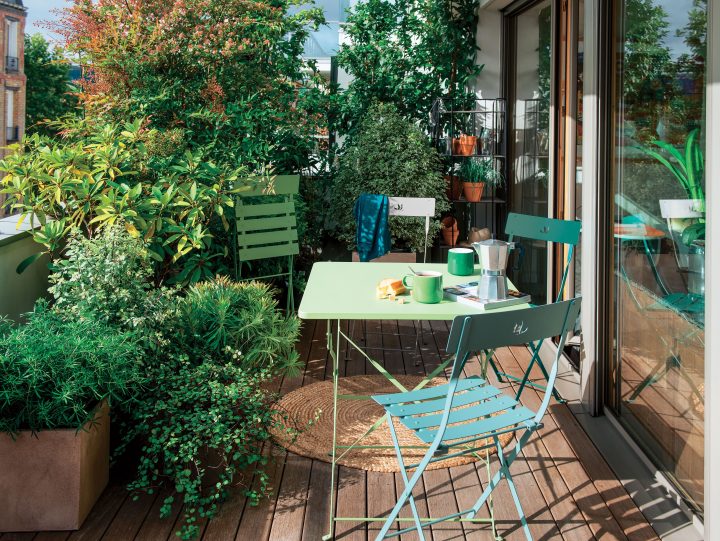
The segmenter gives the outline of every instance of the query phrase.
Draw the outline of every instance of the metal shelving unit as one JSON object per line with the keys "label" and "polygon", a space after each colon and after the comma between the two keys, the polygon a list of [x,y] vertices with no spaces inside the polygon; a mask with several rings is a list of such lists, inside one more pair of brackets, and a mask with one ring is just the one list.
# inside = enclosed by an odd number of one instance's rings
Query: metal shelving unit
{"label": "metal shelving unit", "polygon": [[[446,174],[452,175],[457,173],[465,160],[476,158],[492,160],[494,168],[507,178],[506,148],[507,142],[506,101],[502,99],[486,99],[478,98],[461,101],[449,98],[436,99],[431,112],[431,126],[433,143],[444,160]],[[505,215],[507,189],[486,186],[483,198],[478,203],[468,201],[463,197],[451,199],[452,211],[460,226],[461,239],[466,238],[471,227],[489,227],[494,236],[499,230],[499,226]],[[462,135],[476,138],[471,154],[458,153],[457,139]],[[441,259],[445,260],[448,246],[441,246]]]}

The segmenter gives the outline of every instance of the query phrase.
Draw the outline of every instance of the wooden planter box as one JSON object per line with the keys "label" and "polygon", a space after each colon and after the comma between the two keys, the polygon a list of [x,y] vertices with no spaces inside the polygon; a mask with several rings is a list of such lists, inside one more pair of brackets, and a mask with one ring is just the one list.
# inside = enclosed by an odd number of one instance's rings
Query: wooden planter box
{"label": "wooden planter box", "polygon": [[79,529],[108,482],[109,478],[109,408],[104,402],[93,424],[89,423],[84,430],[65,429],[42,431],[33,436],[29,431],[20,432],[14,441],[8,434],[0,434],[0,532],[74,530]]}

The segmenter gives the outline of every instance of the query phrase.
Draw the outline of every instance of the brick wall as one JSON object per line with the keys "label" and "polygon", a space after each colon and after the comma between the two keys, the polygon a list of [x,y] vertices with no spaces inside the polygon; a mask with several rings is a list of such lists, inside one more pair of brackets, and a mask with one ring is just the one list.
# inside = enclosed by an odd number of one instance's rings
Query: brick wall
{"label": "brick wall", "polygon": [[[4,0],[0,0],[0,159],[7,154],[8,135],[15,135],[14,130],[7,130],[8,127],[17,128],[17,136],[18,140],[22,139],[25,128],[26,94],[26,77],[24,73],[24,35],[26,11],[23,7]],[[8,20],[17,21],[17,44],[17,57],[8,58]],[[8,105],[6,99],[11,96],[13,97],[12,111],[12,119],[7,118]],[[5,214],[4,210],[0,207],[0,218]],[[8,94],[8,90],[14,91]]]}

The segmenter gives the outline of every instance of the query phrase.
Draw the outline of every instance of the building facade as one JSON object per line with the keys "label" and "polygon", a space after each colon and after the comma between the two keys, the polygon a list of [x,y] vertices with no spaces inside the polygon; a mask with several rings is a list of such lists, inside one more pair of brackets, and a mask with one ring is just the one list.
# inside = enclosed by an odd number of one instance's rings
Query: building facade
{"label": "building facade", "polygon": [[[0,148],[21,140],[25,127],[25,120],[26,78],[24,72],[24,32],[26,11],[21,0],[0,0],[0,28],[2,33],[0,37],[0,80],[2,84],[2,93],[0,98],[3,129],[0,133]],[[3,148],[3,157],[7,151]]]}
{"label": "building facade", "polygon": [[[2,86],[0,95],[0,159],[8,153],[7,146],[22,140],[25,128],[26,78],[24,71],[24,34],[26,10],[21,0],[0,0],[0,82]],[[0,218],[6,214],[6,210],[0,207]],[[4,196],[0,195],[0,203]]]}

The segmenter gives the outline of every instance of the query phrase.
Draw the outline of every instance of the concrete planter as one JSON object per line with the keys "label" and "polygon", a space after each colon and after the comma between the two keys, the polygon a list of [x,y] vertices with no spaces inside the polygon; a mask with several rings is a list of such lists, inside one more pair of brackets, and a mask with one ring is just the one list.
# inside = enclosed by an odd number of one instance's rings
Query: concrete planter
{"label": "concrete planter", "polygon": [[88,423],[84,430],[65,429],[42,431],[34,435],[27,431],[20,432],[14,441],[8,434],[0,434],[0,528],[1,532],[75,530],[79,529],[108,482],[109,478],[109,407],[103,403],[93,423]]}

